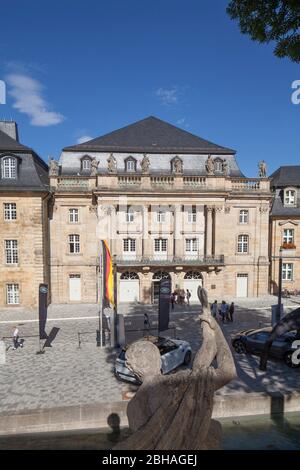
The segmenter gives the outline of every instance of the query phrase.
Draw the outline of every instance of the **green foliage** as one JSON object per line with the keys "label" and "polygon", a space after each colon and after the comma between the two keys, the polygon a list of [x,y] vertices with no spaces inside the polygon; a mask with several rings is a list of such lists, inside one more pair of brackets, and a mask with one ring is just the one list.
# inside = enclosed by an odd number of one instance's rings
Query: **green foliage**
{"label": "green foliage", "polygon": [[300,62],[300,0],[230,0],[227,11],[231,19],[239,21],[240,30],[244,34],[249,34],[252,39],[263,43],[276,42],[274,53],[279,57],[287,57],[296,62]]}

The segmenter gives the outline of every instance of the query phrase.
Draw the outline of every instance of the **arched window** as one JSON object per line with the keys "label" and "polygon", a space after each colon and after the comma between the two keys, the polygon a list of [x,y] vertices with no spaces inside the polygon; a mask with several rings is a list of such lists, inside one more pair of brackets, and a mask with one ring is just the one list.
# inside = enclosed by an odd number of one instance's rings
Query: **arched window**
{"label": "arched window", "polygon": [[92,160],[90,156],[88,155],[86,155],[81,158],[81,169],[83,172],[87,172],[91,170],[91,160]]}
{"label": "arched window", "polygon": [[136,170],[136,161],[133,157],[129,157],[125,159],[125,171],[128,172],[135,172]]}
{"label": "arched window", "polygon": [[139,277],[137,273],[131,271],[131,272],[129,271],[125,271],[127,272],[122,273],[120,277],[120,279],[125,280],[135,280],[139,279]]}
{"label": "arched window", "polygon": [[202,279],[202,275],[201,272],[197,271],[189,271],[185,274],[184,279],[194,279],[199,280],[197,279]]}
{"label": "arched window", "polygon": [[153,276],[153,280],[170,279],[170,274],[168,272],[162,271],[157,271]]}
{"label": "arched window", "polygon": [[11,179],[16,179],[17,177],[17,160],[15,157],[7,156],[8,157],[3,157],[1,163],[1,170],[2,178]]}

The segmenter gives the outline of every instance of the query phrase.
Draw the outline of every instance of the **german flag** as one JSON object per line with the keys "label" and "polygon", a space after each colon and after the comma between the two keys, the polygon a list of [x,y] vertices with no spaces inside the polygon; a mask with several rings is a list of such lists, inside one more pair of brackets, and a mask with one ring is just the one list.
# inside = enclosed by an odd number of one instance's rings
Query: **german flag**
{"label": "german flag", "polygon": [[114,307],[114,283],[113,266],[112,259],[108,245],[106,241],[102,240],[102,256],[103,270],[102,268],[103,276],[103,307]]}

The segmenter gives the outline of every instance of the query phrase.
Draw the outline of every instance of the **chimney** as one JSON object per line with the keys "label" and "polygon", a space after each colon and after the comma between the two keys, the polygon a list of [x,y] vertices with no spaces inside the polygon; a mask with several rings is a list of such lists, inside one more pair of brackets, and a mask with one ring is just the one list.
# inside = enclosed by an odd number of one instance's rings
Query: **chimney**
{"label": "chimney", "polygon": [[19,142],[18,130],[17,123],[13,121],[0,121],[0,130],[18,142]]}

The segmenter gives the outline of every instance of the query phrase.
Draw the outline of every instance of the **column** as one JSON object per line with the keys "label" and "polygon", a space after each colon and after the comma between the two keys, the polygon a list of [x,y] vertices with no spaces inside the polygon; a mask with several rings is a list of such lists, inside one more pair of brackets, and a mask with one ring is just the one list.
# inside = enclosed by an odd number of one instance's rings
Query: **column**
{"label": "column", "polygon": [[213,216],[212,218],[213,212],[213,206],[207,206],[206,209],[206,255],[211,257],[212,253],[212,246],[213,228]]}

